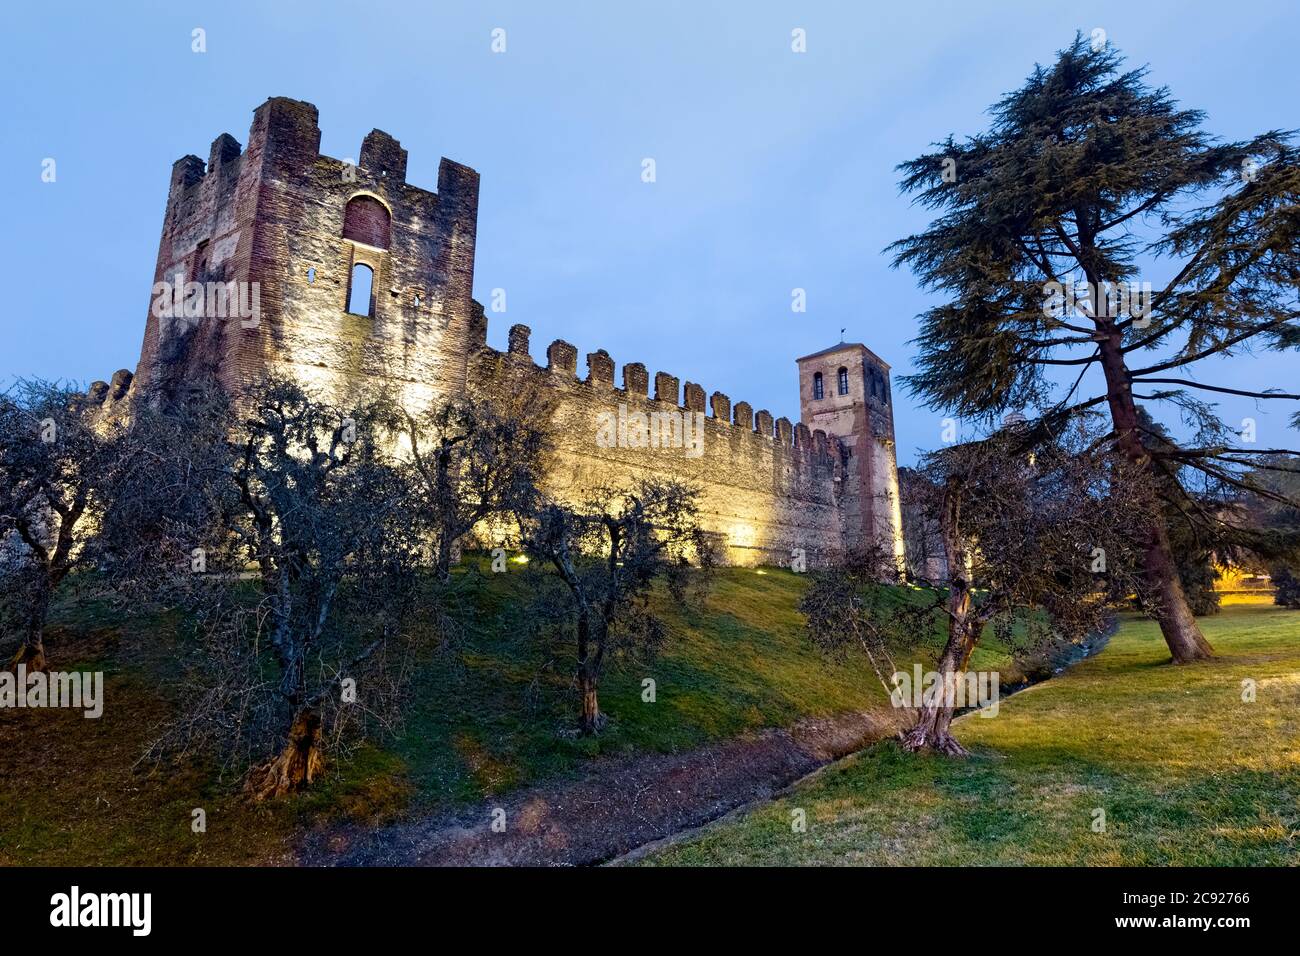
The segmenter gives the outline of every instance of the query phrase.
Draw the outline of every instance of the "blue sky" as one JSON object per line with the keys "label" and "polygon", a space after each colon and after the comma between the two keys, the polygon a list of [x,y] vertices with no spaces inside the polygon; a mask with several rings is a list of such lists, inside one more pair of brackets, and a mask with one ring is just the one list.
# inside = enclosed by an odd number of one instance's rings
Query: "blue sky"
{"label": "blue sky", "polygon": [[[21,4],[7,11],[0,69],[7,95],[0,168],[10,189],[0,242],[8,284],[1,339],[0,382],[23,374],[88,382],[136,366],[171,163],[189,152],[206,158],[211,139],[226,130],[245,143],[253,109],[271,94],[306,99],[319,107],[323,153],[354,158],[371,127],[385,129],[410,150],[408,180],[432,190],[440,155],[474,166],[482,175],[476,294],[485,303],[494,287],[507,290],[507,313],[491,315],[489,343],[503,348],[510,323],[531,325],[534,358],[555,338],[675,374],[797,420],[795,358],[845,338],[864,342],[902,373],[909,371],[916,316],[927,304],[910,273],[891,270],[881,249],[927,221],[898,191],[894,166],[950,132],[964,136],[985,128],[987,107],[1081,31],[1102,27],[1134,65],[1141,63],[1186,106],[1206,110],[1208,130],[1229,139],[1300,125],[1294,70],[1300,15],[1292,3],[1138,3],[774,3],[247,3]],[[1201,380],[1247,387],[1296,385],[1297,356],[1262,355],[1201,367]],[[939,442],[941,414],[919,408],[901,388],[895,390],[900,462]],[[1261,446],[1295,443],[1282,411],[1224,401],[1225,418],[1258,417]],[[807,289],[807,313],[790,311],[793,288]],[[808,53],[790,52],[793,28],[806,30]],[[506,54],[491,53],[491,30],[506,30]],[[206,30],[207,53],[191,52],[191,30]],[[57,162],[57,182],[41,182],[42,160]],[[640,181],[645,157],[656,160],[657,182]]]}

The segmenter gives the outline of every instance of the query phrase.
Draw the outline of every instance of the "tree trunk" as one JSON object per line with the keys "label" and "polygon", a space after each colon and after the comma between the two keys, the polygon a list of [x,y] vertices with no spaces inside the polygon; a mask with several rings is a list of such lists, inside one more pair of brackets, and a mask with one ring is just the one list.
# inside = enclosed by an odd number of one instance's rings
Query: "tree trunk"
{"label": "tree trunk", "polygon": [[[1148,599],[1154,605],[1153,612],[1176,664],[1213,658],[1213,649],[1200,631],[1184,593],[1170,545],[1167,528],[1159,501],[1150,503],[1149,521],[1142,573]],[[1120,446],[1128,458],[1148,470],[1157,482],[1165,480],[1158,472],[1138,433],[1138,418],[1129,375],[1121,349],[1121,333],[1109,319],[1102,324],[1104,338],[1099,342],[1108,392],[1108,403]]]}
{"label": "tree trunk", "polygon": [[578,653],[577,678],[581,700],[581,709],[579,721],[579,731],[583,736],[593,735],[599,732],[605,723],[605,718],[600,712],[597,698],[598,656],[592,651],[591,612],[583,607],[579,613],[577,633]]}
{"label": "tree trunk", "polygon": [[18,666],[24,665],[28,673],[43,671],[48,667],[42,639],[38,636],[34,638],[30,636],[23,641],[18,650],[11,659],[9,664],[10,668],[16,670]]}
{"label": "tree trunk", "polygon": [[909,752],[930,751],[950,756],[967,756],[968,752],[949,732],[955,706],[955,682],[965,670],[982,631],[982,623],[975,618],[973,601],[967,576],[969,562],[966,545],[961,528],[961,506],[963,490],[959,483],[950,483],[945,490],[942,506],[941,529],[949,565],[948,638],[938,665],[940,681],[933,700],[923,701],[917,723],[902,736],[902,747]]}
{"label": "tree trunk", "polygon": [[31,597],[31,604],[23,634],[23,640],[15,655],[11,658],[9,666],[15,670],[20,665],[24,665],[28,673],[46,670],[47,660],[43,643],[43,634],[50,598],[50,591],[38,585],[34,588]]}
{"label": "tree trunk", "polygon": [[1177,664],[1210,659],[1214,656],[1213,648],[1204,637],[1187,601],[1170,547],[1165,523],[1161,520],[1154,523],[1150,531],[1150,542],[1144,554],[1144,573],[1154,606],[1153,610],[1172,655],[1173,662]]}
{"label": "tree trunk", "polygon": [[320,715],[313,708],[303,708],[294,718],[285,747],[279,755],[256,767],[251,771],[245,787],[246,791],[256,802],[305,790],[324,769],[325,763],[320,747],[322,732]]}
{"label": "tree trunk", "polygon": [[581,712],[579,724],[579,729],[584,736],[597,734],[602,728],[606,720],[599,710],[597,694],[597,686],[595,676],[588,673],[586,667],[580,667],[578,675],[581,700]]}
{"label": "tree trunk", "polygon": [[439,451],[436,459],[435,478],[435,504],[438,510],[438,542],[436,571],[438,580],[445,582],[449,580],[452,548],[454,543],[454,536],[456,497],[451,486],[450,475],[451,450],[444,445]]}
{"label": "tree trunk", "polygon": [[445,526],[441,531],[438,538],[436,564],[436,576],[439,581],[446,582],[450,580],[451,553],[452,543],[449,538],[448,530]]}
{"label": "tree trunk", "polygon": [[940,681],[932,701],[924,701],[916,724],[902,736],[902,747],[909,752],[930,751],[949,756],[968,756],[968,751],[950,734],[950,726],[954,715],[956,682],[961,678],[977,643],[982,627],[969,615],[970,601],[968,592],[963,591],[959,600],[967,609],[961,617],[950,619],[949,636],[938,666]]}

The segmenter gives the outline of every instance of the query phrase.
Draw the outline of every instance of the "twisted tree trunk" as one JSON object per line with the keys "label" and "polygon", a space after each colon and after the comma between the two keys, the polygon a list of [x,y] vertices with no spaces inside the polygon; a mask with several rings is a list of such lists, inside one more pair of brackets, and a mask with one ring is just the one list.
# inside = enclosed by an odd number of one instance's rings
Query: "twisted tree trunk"
{"label": "twisted tree trunk", "polygon": [[436,564],[436,576],[439,581],[446,582],[450,580],[451,557],[455,536],[455,511],[457,503],[450,484],[451,449],[445,445],[438,450],[436,458],[435,475],[435,504],[438,510],[438,534]]}
{"label": "twisted tree trunk", "polygon": [[322,725],[320,714],[312,707],[305,707],[296,714],[291,726],[285,748],[276,756],[251,771],[245,787],[247,793],[256,801],[279,797],[306,789],[324,769],[325,763],[321,747]]}
{"label": "twisted tree trunk", "polygon": [[948,638],[938,664],[939,683],[932,698],[923,700],[916,724],[902,736],[902,746],[907,752],[930,751],[950,756],[967,756],[968,752],[951,734],[949,729],[954,715],[956,682],[965,670],[982,632],[983,622],[975,613],[968,575],[968,555],[961,529],[961,498],[963,491],[959,483],[951,483],[945,492],[942,504],[941,528],[949,563]]}
{"label": "twisted tree trunk", "polygon": [[29,632],[16,652],[10,660],[9,667],[16,670],[20,665],[26,667],[27,672],[45,671],[47,664],[47,660],[40,630],[34,633]]}
{"label": "twisted tree trunk", "polygon": [[950,618],[948,639],[938,664],[939,684],[933,689],[933,696],[923,699],[917,721],[902,737],[902,747],[909,752],[930,751],[949,756],[967,756],[968,752],[949,732],[954,715],[957,682],[961,680],[984,626],[973,614],[969,591],[963,585],[955,588],[950,601],[950,612],[955,612]]}

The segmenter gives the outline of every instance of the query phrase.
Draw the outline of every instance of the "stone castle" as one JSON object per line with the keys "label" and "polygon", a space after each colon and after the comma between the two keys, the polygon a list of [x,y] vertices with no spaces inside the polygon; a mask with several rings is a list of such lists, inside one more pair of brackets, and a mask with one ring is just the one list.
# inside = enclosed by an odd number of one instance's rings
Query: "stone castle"
{"label": "stone castle", "polygon": [[[642,363],[625,363],[617,385],[614,360],[602,349],[585,355],[585,374],[578,375],[578,348],[558,339],[546,348],[544,366],[533,362],[527,326],[513,325],[506,353],[488,347],[485,309],[472,298],[479,178],[473,169],[442,158],[435,194],[406,182],[407,151],[392,136],[376,129],[365,137],[356,164],[321,155],[317,109],[307,102],[277,97],[257,107],[245,149],[229,133],[216,137],[206,162],[191,154],[174,163],[154,276],[155,290],[190,282],[230,292],[230,301],[248,303],[247,289],[256,290],[255,309],[227,318],[163,316],[151,301],[138,368],[92,386],[91,396],[109,406],[145,394],[162,394],[197,375],[213,374],[234,394],[274,369],[336,397],[363,383],[382,380],[414,411],[443,396],[492,396],[530,382],[554,399],[548,490],[562,498],[598,484],[665,474],[692,482],[702,490],[702,517],[729,564],[816,565],[873,542],[903,558],[889,365],[863,345],[842,343],[797,359],[800,423],[738,401],[660,370],[652,380]],[[632,441],[643,423],[673,423],[664,438],[694,435],[700,443]],[[599,440],[600,424],[617,420],[618,441]]]}

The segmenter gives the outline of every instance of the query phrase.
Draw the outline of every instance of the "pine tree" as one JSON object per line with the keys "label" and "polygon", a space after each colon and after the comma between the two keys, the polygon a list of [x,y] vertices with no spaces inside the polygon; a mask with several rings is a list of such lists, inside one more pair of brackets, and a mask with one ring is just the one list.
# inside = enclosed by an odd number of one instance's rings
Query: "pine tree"
{"label": "pine tree", "polygon": [[[900,165],[901,188],[938,215],[926,230],[891,244],[895,266],[909,266],[927,288],[948,300],[921,314],[919,371],[905,382],[930,407],[989,422],[1008,410],[1032,408],[1063,414],[1103,405],[1113,426],[1107,440],[1152,473],[1164,501],[1152,501],[1143,560],[1144,590],[1176,663],[1209,658],[1213,650],[1198,629],[1180,583],[1164,511],[1190,506],[1176,473],[1187,467],[1238,493],[1267,497],[1274,492],[1251,479],[1253,464],[1288,449],[1245,447],[1190,389],[1287,402],[1300,395],[1266,387],[1253,392],[1194,381],[1188,367],[1212,356],[1300,348],[1300,159],[1290,131],[1269,131],[1245,142],[1222,143],[1202,130],[1203,113],[1179,109],[1166,89],[1148,86],[1145,69],[1123,71],[1119,53],[1077,37],[1050,67],[1036,66],[1022,87],[992,106],[988,131],[958,143],[950,134],[935,150]],[[1173,400],[1193,422],[1196,441],[1161,448],[1145,441],[1139,400]],[[1147,295],[1125,295],[1147,257],[1173,261],[1174,279]],[[1086,398],[1077,394],[1087,371],[1101,370],[1106,392]],[[1214,510],[1194,515],[1207,528],[1223,520]],[[1058,375],[1075,384],[1067,391],[1053,382]]]}

